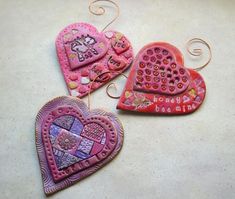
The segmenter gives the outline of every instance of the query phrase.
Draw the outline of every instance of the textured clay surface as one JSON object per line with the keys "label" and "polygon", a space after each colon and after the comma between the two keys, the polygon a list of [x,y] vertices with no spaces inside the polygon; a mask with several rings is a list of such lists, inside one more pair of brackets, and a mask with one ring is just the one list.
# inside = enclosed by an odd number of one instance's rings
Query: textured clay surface
{"label": "textured clay surface", "polygon": [[101,110],[88,111],[86,105],[81,101],[75,98],[69,97],[59,97],[49,102],[42,108],[38,114],[36,122],[36,144],[40,163],[45,193],[47,194],[51,194],[73,184],[74,183],[91,174],[108,162],[116,155],[121,148],[123,140],[123,131],[122,126],[118,119],[113,114],[105,112]]}

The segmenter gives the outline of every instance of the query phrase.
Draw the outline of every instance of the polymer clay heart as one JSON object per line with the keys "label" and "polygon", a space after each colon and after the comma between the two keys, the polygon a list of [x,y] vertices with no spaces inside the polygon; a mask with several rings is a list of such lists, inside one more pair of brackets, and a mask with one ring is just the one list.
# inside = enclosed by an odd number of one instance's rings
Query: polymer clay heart
{"label": "polymer clay heart", "polygon": [[125,87],[117,106],[118,109],[142,112],[146,112],[164,114],[186,114],[196,111],[202,103],[205,97],[206,89],[205,83],[201,75],[194,70],[184,67],[183,57],[180,51],[175,47],[167,43],[161,42],[155,42],[143,47],[138,54],[135,59],[129,76]]}
{"label": "polymer clay heart", "polygon": [[111,113],[106,112],[98,109],[89,111],[85,103],[76,98],[70,97],[58,97],[44,105],[39,112],[36,119],[36,145],[41,169],[43,181],[44,190],[46,194],[51,194],[63,189],[88,176],[95,172],[115,157],[120,150],[123,142],[123,129],[121,124],[117,117]]}
{"label": "polymer clay heart", "polygon": [[[62,72],[69,91],[71,96],[82,97],[87,95],[89,91],[93,91],[97,89],[126,70],[129,67],[133,60],[133,52],[131,44],[125,36],[118,32],[114,31],[98,32],[96,28],[89,24],[85,23],[76,23],[68,26],[60,32],[56,40],[56,46],[57,54],[61,69]],[[90,87],[94,76],[97,76],[102,73],[106,73],[102,78],[98,78]]]}

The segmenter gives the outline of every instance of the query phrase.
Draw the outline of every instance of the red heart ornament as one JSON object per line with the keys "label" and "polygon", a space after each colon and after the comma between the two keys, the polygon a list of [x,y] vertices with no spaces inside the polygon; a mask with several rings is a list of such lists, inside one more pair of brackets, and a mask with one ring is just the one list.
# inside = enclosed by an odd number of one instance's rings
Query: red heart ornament
{"label": "red heart ornament", "polygon": [[[97,89],[126,70],[129,67],[133,60],[133,52],[131,44],[124,35],[118,32],[114,31],[99,32],[96,28],[89,24],[85,23],[76,23],[68,26],[60,32],[56,40],[56,46],[57,54],[61,69],[62,72],[69,91],[71,96],[82,97],[87,95],[89,91],[93,91]],[[91,88],[92,76],[96,73],[98,74],[109,71],[110,75],[105,74],[105,77],[97,79],[95,84]],[[90,71],[93,71],[94,73],[90,75]],[[97,71],[97,64],[99,68]]]}
{"label": "red heart ornament", "polygon": [[198,109],[205,97],[206,90],[206,86],[204,81],[200,74],[194,70],[184,67],[183,57],[180,51],[175,47],[167,43],[160,42],[156,42],[145,46],[140,51],[135,59],[129,76],[124,90],[121,96],[117,106],[118,109],[142,112],[156,113],[161,114],[186,114],[191,113]]}
{"label": "red heart ornament", "polygon": [[51,194],[67,187],[95,172],[115,157],[120,150],[123,142],[123,129],[121,124],[117,117],[111,113],[106,112],[98,109],[89,111],[85,103],[73,97],[58,97],[44,105],[37,115],[36,122],[36,145],[41,169],[43,181],[44,190],[46,194]]}

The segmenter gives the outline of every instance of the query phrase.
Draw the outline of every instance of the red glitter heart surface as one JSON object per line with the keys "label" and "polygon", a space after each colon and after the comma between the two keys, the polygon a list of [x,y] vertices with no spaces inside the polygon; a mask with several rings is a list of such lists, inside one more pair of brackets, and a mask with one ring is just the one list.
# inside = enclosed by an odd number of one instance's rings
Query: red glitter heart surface
{"label": "red glitter heart surface", "polygon": [[116,156],[121,148],[123,140],[123,129],[121,124],[117,117],[114,115],[98,109],[89,111],[85,103],[73,97],[60,97],[48,102],[39,112],[36,121],[36,143],[43,180],[44,190],[46,194],[51,194],[69,186],[89,175],[95,172]]}
{"label": "red glitter heart surface", "polygon": [[156,42],[147,45],[141,49],[135,59],[124,90],[118,103],[117,109],[133,111],[153,113],[164,114],[185,114],[194,112],[202,103],[205,97],[206,89],[205,83],[201,75],[194,70],[186,68],[184,65],[183,57],[180,51],[175,47],[170,44],[162,42]]}
{"label": "red glitter heart surface", "polygon": [[[93,26],[86,23],[76,23],[68,26],[60,32],[56,40],[56,47],[59,63],[70,95],[77,97],[82,97],[88,94],[89,91],[94,91],[114,78],[127,69],[133,61],[133,52],[131,44],[125,36],[121,32],[111,31],[100,32]],[[102,73],[106,73],[100,78],[96,79],[94,83],[92,83],[94,75],[95,77]]]}

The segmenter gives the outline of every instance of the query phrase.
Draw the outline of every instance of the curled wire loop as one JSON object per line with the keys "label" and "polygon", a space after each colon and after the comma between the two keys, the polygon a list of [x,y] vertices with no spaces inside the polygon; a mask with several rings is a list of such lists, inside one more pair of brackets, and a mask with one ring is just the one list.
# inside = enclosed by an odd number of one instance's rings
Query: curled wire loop
{"label": "curled wire loop", "polygon": [[90,85],[90,88],[88,94],[88,106],[89,110],[91,110],[90,106],[91,107],[90,103],[91,105],[91,98],[90,100],[91,96],[90,98],[92,87],[93,85],[96,80],[103,75],[107,74],[111,74],[111,72],[110,71],[106,71],[106,72],[101,73],[96,76],[92,81]]}
{"label": "curled wire loop", "polygon": [[[92,87],[95,81],[100,77],[106,74],[111,74],[111,72],[110,71],[106,71],[106,72],[101,73],[96,76],[92,81],[90,85],[90,88],[88,94],[88,107],[90,111],[91,109],[91,93]],[[112,82],[113,83],[109,83],[106,87],[106,93],[110,98],[117,99],[121,97],[119,96],[113,96],[109,93],[109,89],[111,85],[114,85],[114,87],[117,91],[116,83]],[[128,77],[125,74],[121,73],[118,74],[121,75],[125,77],[126,78]]]}
{"label": "curled wire loop", "polygon": [[[109,83],[106,87],[106,93],[110,98],[114,99],[118,99],[121,97],[119,96],[114,96],[109,93],[110,86],[113,86],[117,92],[117,90],[116,83],[114,82]],[[126,78],[128,77],[124,74],[122,73],[121,73],[119,74],[121,75]]]}
{"label": "curled wire loop", "polygon": [[120,9],[118,5],[118,4],[113,1],[109,0],[96,0],[92,1],[89,5],[89,12],[97,16],[99,16],[104,15],[106,11],[104,7],[99,5],[95,5],[96,3],[101,2],[108,2],[114,5],[116,9],[116,14],[114,18],[102,29],[102,32],[109,26],[118,18],[120,13]]}
{"label": "curled wire loop", "polygon": [[194,38],[190,40],[189,40],[186,45],[187,52],[191,55],[195,57],[198,57],[203,55],[203,50],[200,48],[193,48],[192,50],[192,44],[199,43],[200,43],[207,47],[207,48],[209,52],[209,56],[207,62],[201,66],[200,66],[196,68],[194,68],[194,70],[199,71],[206,67],[210,62],[212,58],[212,54],[210,45],[205,41],[199,38]]}

